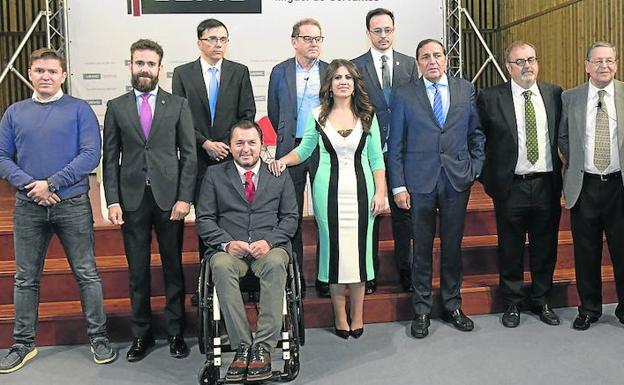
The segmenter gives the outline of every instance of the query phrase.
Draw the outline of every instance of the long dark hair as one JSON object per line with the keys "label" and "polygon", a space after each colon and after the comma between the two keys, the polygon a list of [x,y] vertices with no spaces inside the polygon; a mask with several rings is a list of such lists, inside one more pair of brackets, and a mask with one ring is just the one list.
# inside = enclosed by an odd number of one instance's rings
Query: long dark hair
{"label": "long dark hair", "polygon": [[332,80],[337,69],[344,66],[352,77],[354,81],[354,92],[351,98],[351,109],[354,115],[361,120],[363,131],[368,134],[371,126],[374,109],[370,102],[367,94],[364,89],[364,82],[358,70],[349,60],[341,59],[335,59],[330,63],[323,79],[319,93],[320,105],[319,123],[324,126],[328,116],[332,109],[334,104],[333,94],[331,90]]}

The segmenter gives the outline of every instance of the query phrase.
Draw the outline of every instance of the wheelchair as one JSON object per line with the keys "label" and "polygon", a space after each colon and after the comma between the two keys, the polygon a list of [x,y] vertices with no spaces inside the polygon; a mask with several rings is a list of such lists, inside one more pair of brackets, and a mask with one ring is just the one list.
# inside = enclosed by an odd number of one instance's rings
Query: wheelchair
{"label": "wheelchair", "polygon": [[[237,348],[223,343],[220,329],[221,314],[216,289],[212,282],[209,262],[203,259],[201,263],[198,285],[198,344],[200,352],[205,355],[205,361],[198,373],[198,382],[202,385],[225,384],[225,377],[221,377],[222,352],[231,351]],[[283,303],[281,336],[276,351],[281,348],[281,355],[284,362],[283,371],[273,369],[272,376],[267,381],[292,381],[298,376],[300,367],[300,349],[305,343],[304,312],[301,294],[301,275],[295,254],[290,259],[287,271],[287,277]],[[242,294],[247,294],[249,302],[257,302],[260,289],[259,280],[249,268],[248,274],[239,280]]]}

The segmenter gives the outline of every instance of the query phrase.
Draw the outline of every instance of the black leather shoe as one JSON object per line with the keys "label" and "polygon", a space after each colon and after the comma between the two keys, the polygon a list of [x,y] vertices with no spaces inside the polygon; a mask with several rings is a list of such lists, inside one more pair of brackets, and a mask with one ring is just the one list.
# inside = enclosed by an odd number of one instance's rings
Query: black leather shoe
{"label": "black leather shoe", "polygon": [[520,313],[518,309],[517,305],[509,305],[506,309],[502,316],[501,321],[503,325],[508,328],[514,328],[518,326],[520,322]]}
{"label": "black leather shoe", "polygon": [[346,340],[347,339],[348,339],[350,335],[350,331],[348,330],[341,329],[335,328],[334,333],[337,336]]}
{"label": "black leather shoe", "polygon": [[366,281],[365,286],[365,294],[373,294],[376,290],[377,288],[376,281],[377,280],[373,279],[369,281]]}
{"label": "black leather shoe", "polygon": [[362,328],[357,328],[359,329],[352,330],[349,332],[352,337],[356,339],[360,338],[363,334],[364,330],[363,326]]}
{"label": "black leather shoe", "polygon": [[540,320],[545,323],[549,325],[560,325],[560,320],[558,316],[548,304],[543,305],[538,307],[531,308],[533,313],[539,315]]}
{"label": "black leather shoe", "polygon": [[442,319],[446,322],[452,323],[457,330],[468,332],[474,330],[474,324],[472,320],[464,314],[462,310],[459,308],[453,311],[444,311],[442,315]]}
{"label": "black leather shoe", "polygon": [[624,306],[622,305],[618,305],[615,310],[615,315],[618,319],[620,323],[624,324]]}
{"label": "black leather shoe", "polygon": [[427,314],[417,314],[411,324],[411,335],[416,338],[425,338],[428,334],[428,328],[430,325],[430,316]]}
{"label": "black leather shoe", "polygon": [[411,271],[407,270],[399,270],[400,280],[401,285],[404,291],[407,292],[412,292],[414,291],[411,280]]}
{"label": "black leather shoe", "polygon": [[199,296],[197,290],[196,292],[192,294],[191,299],[191,305],[197,307],[199,303]]}
{"label": "black leather shoe", "polygon": [[155,346],[155,342],[152,336],[147,337],[135,338],[132,343],[132,344],[127,353],[127,361],[132,362],[140,361],[146,356],[150,349]]}
{"label": "black leather shoe", "polygon": [[168,341],[169,339],[169,345],[170,355],[175,358],[181,359],[187,357],[189,354],[189,350],[187,344],[186,344],[182,335],[177,335],[173,336],[169,336]]}
{"label": "black leather shoe", "polygon": [[323,282],[317,280],[316,285],[317,292],[319,297],[324,298],[330,298],[330,294],[329,283]]}
{"label": "black leather shoe", "polygon": [[599,318],[594,316],[591,316],[587,314],[578,314],[574,321],[572,325],[573,329],[578,330],[587,330],[591,325],[591,323],[593,323],[597,322]]}
{"label": "black leather shoe", "polygon": [[242,343],[237,350],[234,358],[227,371],[225,378],[226,382],[241,382],[245,380],[247,374],[247,370],[249,361],[250,347]]}
{"label": "black leather shoe", "polygon": [[263,344],[257,344],[252,348],[246,377],[247,381],[262,381],[272,377],[271,364],[271,358],[269,350]]}

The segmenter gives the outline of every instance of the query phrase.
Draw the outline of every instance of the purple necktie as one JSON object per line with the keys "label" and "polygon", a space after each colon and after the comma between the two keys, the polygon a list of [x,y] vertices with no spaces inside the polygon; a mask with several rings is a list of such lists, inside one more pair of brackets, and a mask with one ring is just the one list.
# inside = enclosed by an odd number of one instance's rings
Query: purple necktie
{"label": "purple necktie", "polygon": [[147,140],[151,129],[152,119],[152,111],[148,101],[150,94],[148,93],[144,93],[140,95],[142,100],[139,113],[140,119],[140,123],[143,130],[144,135]]}

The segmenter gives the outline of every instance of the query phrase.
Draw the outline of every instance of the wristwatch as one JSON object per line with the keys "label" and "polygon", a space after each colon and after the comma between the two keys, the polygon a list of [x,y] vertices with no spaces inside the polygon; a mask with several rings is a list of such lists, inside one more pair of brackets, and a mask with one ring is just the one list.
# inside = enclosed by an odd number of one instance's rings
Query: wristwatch
{"label": "wristwatch", "polygon": [[58,192],[58,188],[52,183],[51,179],[47,178],[49,179],[46,180],[48,184],[48,190],[49,192],[54,194]]}

